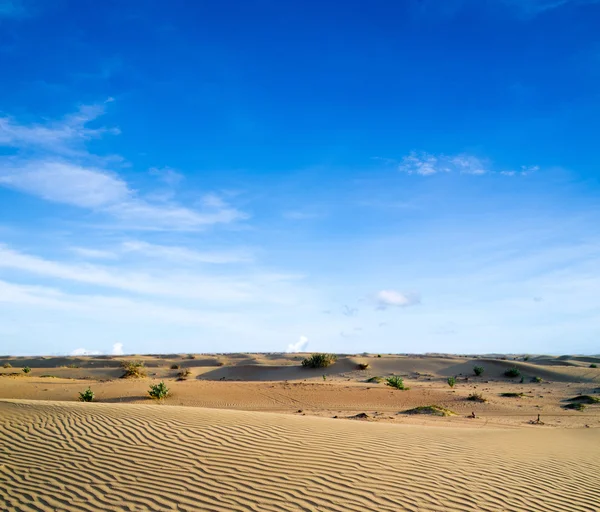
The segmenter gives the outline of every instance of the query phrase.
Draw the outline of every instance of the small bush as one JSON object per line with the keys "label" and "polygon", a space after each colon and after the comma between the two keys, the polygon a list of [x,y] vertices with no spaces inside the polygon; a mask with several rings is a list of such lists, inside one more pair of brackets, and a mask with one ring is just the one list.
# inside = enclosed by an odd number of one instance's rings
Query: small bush
{"label": "small bush", "polygon": [[196,359],[196,356],[193,354],[189,354],[188,357],[188,359],[192,360]]}
{"label": "small bush", "polygon": [[27,366],[22,369],[23,373],[27,374],[31,372],[31,368]]}
{"label": "small bush", "polygon": [[524,396],[524,393],[510,392],[506,392],[508,393],[501,393],[500,396],[505,397],[517,397],[519,398]]}
{"label": "small bush", "polygon": [[543,382],[543,379],[541,377],[535,376],[533,377],[532,377],[530,382],[535,383],[539,383]]}
{"label": "small bush", "polygon": [[486,400],[480,393],[471,393],[467,398],[467,400],[472,401],[484,403],[487,402],[487,398]]}
{"label": "small bush", "polygon": [[322,375],[323,381],[326,381],[327,380],[327,376],[326,375]]}
{"label": "small bush", "polygon": [[474,366],[473,370],[475,375],[477,376],[481,376],[484,372],[484,367],[480,366]]}
{"label": "small bush", "polygon": [[92,402],[94,398],[94,393],[89,386],[84,392],[80,392],[79,395],[79,400],[85,402]]}
{"label": "small bush", "polygon": [[360,370],[367,370],[369,368],[369,364],[367,363],[360,363],[357,365],[357,369]]}
{"label": "small bush", "polygon": [[456,378],[452,376],[447,379],[448,386],[449,385],[452,389],[455,386],[456,382]]}
{"label": "small bush", "polygon": [[327,367],[336,362],[337,357],[332,354],[328,354],[316,353],[318,354],[313,354],[308,358],[304,359],[302,362],[302,367],[317,368],[322,368]]}
{"label": "small bush", "polygon": [[516,367],[511,367],[504,372],[504,375],[507,377],[514,378],[520,376],[521,374],[520,370]]}
{"label": "small bush", "polygon": [[410,388],[405,387],[402,378],[397,376],[391,376],[393,377],[386,378],[386,383],[387,385],[399,390],[407,390]]}
{"label": "small bush", "polygon": [[523,360],[526,361],[527,361],[531,358],[529,357],[531,356],[528,355],[524,356]]}
{"label": "small bush", "polygon": [[597,364],[593,363],[591,365],[590,363],[590,368],[598,368]]}
{"label": "small bush", "polygon": [[4,363],[3,368],[12,368],[12,365],[11,364],[7,362],[8,363]]}
{"label": "small bush", "polygon": [[377,358],[381,358],[382,357],[380,353],[379,355],[378,353]]}
{"label": "small bush", "polygon": [[375,376],[368,379],[367,380],[368,383],[379,383],[383,382],[383,378],[378,376]]}
{"label": "small bush", "polygon": [[162,380],[159,384],[151,385],[148,393],[152,398],[157,399],[162,399],[166,398],[169,394],[169,390]]}
{"label": "small bush", "polygon": [[450,416],[455,414],[455,413],[445,408],[439,406],[433,405],[428,406],[422,406],[418,407],[408,410],[404,411],[405,414],[426,414],[438,416]]}
{"label": "small bush", "polygon": [[178,380],[186,380],[191,374],[191,370],[188,368],[186,368],[182,370],[177,374]]}
{"label": "small bush", "polygon": [[122,376],[122,378],[142,378],[146,377],[146,370],[143,362],[137,361],[122,361],[121,366],[125,372]]}
{"label": "small bush", "polygon": [[180,365],[178,364],[172,364],[170,367],[170,369],[175,370],[180,369]]}
{"label": "small bush", "polygon": [[74,369],[79,368],[81,367],[76,364],[72,363],[67,365],[66,364],[66,368]]}

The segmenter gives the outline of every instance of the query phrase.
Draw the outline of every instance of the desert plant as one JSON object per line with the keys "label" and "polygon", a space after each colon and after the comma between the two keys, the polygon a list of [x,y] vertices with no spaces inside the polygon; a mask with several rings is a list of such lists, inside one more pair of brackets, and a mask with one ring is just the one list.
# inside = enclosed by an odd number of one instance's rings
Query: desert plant
{"label": "desert plant", "polygon": [[302,361],[302,366],[312,368],[322,368],[327,367],[336,362],[337,357],[333,354],[316,353],[307,358]]}
{"label": "desert plant", "polygon": [[484,372],[484,367],[480,366],[474,366],[473,370],[475,375],[477,376],[481,376]]}
{"label": "desert plant", "polygon": [[591,365],[590,363],[590,368],[598,368],[597,364],[593,363]]}
{"label": "desert plant", "polygon": [[449,385],[452,389],[455,386],[456,382],[456,378],[453,376],[452,376],[447,379],[448,386]]}
{"label": "desert plant", "polygon": [[169,368],[173,370],[180,369],[180,365],[178,364],[172,364]]}
{"label": "desert plant", "polygon": [[524,356],[523,359],[524,361],[528,361],[530,358],[530,356],[528,355]]}
{"label": "desert plant", "polygon": [[447,409],[440,406],[434,405],[428,406],[421,406],[411,409],[404,411],[405,414],[426,414],[438,416],[450,416],[455,414],[455,413]]}
{"label": "desert plant", "polygon": [[539,383],[543,382],[543,380],[542,378],[538,376],[535,376],[531,378],[531,382],[534,383]]}
{"label": "desert plant", "polygon": [[66,364],[66,368],[75,369],[80,367],[76,364],[72,363],[67,365]]}
{"label": "desert plant", "polygon": [[383,380],[383,378],[378,376],[373,376],[366,381],[369,383],[381,383]]}
{"label": "desert plant", "polygon": [[380,353],[379,355],[378,353],[377,358],[381,358],[382,357]]}
{"label": "desert plant", "polygon": [[327,378],[327,377],[324,373],[322,376],[322,377],[325,382]]}
{"label": "desert plant", "polygon": [[365,370],[369,368],[369,364],[367,363],[360,363],[357,365],[357,369],[360,370]]}
{"label": "desert plant", "polygon": [[89,386],[84,392],[80,392],[79,395],[79,400],[85,402],[92,402],[94,398],[94,393]]}
{"label": "desert plant", "polygon": [[31,368],[27,366],[23,367],[25,368],[22,368],[23,373],[27,374],[31,372]]}
{"label": "desert plant", "polygon": [[122,361],[121,366],[125,372],[122,376],[122,378],[141,378],[146,377],[146,370],[143,362],[137,361]]}
{"label": "desert plant", "polygon": [[196,356],[193,354],[189,354],[188,357],[188,359],[192,360],[196,359]]}
{"label": "desert plant", "polygon": [[191,374],[191,370],[188,368],[184,368],[177,374],[178,380],[186,380]]}
{"label": "desert plant", "polygon": [[3,368],[12,368],[12,365],[11,364],[7,362],[8,363],[4,363]]}
{"label": "desert plant", "polygon": [[402,378],[398,376],[394,376],[386,378],[386,384],[389,386],[399,390],[407,390],[410,388],[405,387]]}
{"label": "desert plant", "polygon": [[507,378],[508,377],[512,378],[520,376],[521,374],[520,370],[516,367],[512,367],[508,369],[504,372],[504,374]]}
{"label": "desert plant", "polygon": [[505,397],[517,397],[519,398],[524,396],[524,393],[512,392],[507,392],[505,393],[501,393],[500,396]]}
{"label": "desert plant", "polygon": [[467,400],[472,401],[484,403],[488,400],[484,398],[482,394],[478,393],[471,393],[467,398]]}
{"label": "desert plant", "polygon": [[162,380],[159,384],[151,385],[148,393],[152,398],[157,399],[163,399],[167,397],[169,393],[169,390],[166,385]]}

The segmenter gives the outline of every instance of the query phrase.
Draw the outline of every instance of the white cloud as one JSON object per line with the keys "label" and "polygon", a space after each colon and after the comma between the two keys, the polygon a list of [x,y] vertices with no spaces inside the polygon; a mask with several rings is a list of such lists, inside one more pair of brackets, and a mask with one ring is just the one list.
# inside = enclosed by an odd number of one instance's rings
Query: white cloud
{"label": "white cloud", "polygon": [[[14,147],[19,150],[16,156],[0,157],[0,185],[39,197],[45,200],[88,209],[118,220],[120,224],[114,227],[148,230],[197,230],[213,224],[228,223],[247,218],[246,214],[239,211],[214,194],[207,194],[202,200],[200,209],[186,207],[170,200],[172,195],[162,197],[161,201],[150,201],[158,195],[150,193],[144,196],[131,188],[126,181],[116,173],[103,167],[117,163],[121,165],[124,159],[116,154],[102,157],[92,154],[84,147],[87,141],[107,133],[117,134],[119,130],[102,128],[89,129],[87,124],[105,112],[103,105],[81,106],[77,112],[57,122],[49,121],[44,124],[22,125],[9,118],[0,118],[0,146]],[[150,171],[173,186],[182,176],[171,168],[155,169]]]}
{"label": "white cloud", "polygon": [[123,345],[124,344],[116,342],[118,343],[114,343],[112,349],[111,354],[114,355],[122,355],[124,354],[123,349]]}
{"label": "white cloud", "polygon": [[70,247],[69,250],[74,253],[85,258],[96,259],[116,259],[119,257],[114,252],[103,250],[90,248],[80,247]]}
{"label": "white cloud", "polygon": [[115,128],[100,128],[90,129],[86,125],[104,113],[104,104],[82,105],[76,113],[68,115],[60,121],[50,121],[44,124],[23,125],[18,123],[11,117],[0,117],[0,145],[8,146],[23,149],[29,149],[33,148],[42,149],[50,153],[72,155],[81,152],[80,148],[85,141],[102,136],[107,133],[118,134],[119,130]]}
{"label": "white cloud", "polygon": [[173,169],[169,167],[158,168],[154,167],[149,169],[149,174],[156,177],[162,181],[167,185],[173,187],[179,184],[184,178],[183,174],[180,173]]}
{"label": "white cloud", "polygon": [[86,168],[79,165],[56,161],[32,161],[3,167],[0,171],[0,184],[24,192],[37,196],[50,201],[86,208],[100,208],[127,201],[132,194],[125,182],[113,174],[94,168]]}
{"label": "white cloud", "polygon": [[384,310],[390,307],[406,307],[418,304],[420,303],[420,297],[416,294],[408,294],[402,293],[392,290],[382,290],[377,293],[375,298],[377,305],[377,309]]}
{"label": "white cloud", "polygon": [[221,264],[245,262],[252,261],[252,256],[247,250],[227,251],[197,251],[183,247],[175,246],[168,246],[153,244],[141,241],[129,241],[122,244],[122,249],[126,252],[138,253],[148,257],[164,259],[181,263],[202,263]]}
{"label": "white cloud", "polygon": [[286,352],[291,353],[304,352],[306,349],[308,345],[308,338],[305,336],[300,336],[299,340],[295,343],[292,343],[288,345]]}
{"label": "white cloud", "polygon": [[90,350],[83,348],[77,348],[70,353],[71,356],[85,356],[96,355],[100,355],[103,354],[99,351],[95,350]]}
{"label": "white cloud", "polygon": [[404,157],[398,167],[400,171],[410,174],[416,174],[426,176],[440,173],[459,172],[465,174],[473,174],[478,175],[487,173],[489,170],[484,162],[479,158],[472,155],[462,154],[452,156],[444,155],[435,155],[423,152],[412,151],[410,154]]}

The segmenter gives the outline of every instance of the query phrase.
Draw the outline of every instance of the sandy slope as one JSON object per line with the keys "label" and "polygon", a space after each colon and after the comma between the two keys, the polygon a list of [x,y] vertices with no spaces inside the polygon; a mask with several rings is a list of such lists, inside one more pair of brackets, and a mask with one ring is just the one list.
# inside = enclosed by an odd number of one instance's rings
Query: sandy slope
{"label": "sandy slope", "polygon": [[431,428],[252,412],[145,405],[95,404],[7,400],[0,403],[0,509],[20,511],[250,511],[389,511],[591,511],[600,510],[600,429],[571,430],[559,429],[476,430]]}

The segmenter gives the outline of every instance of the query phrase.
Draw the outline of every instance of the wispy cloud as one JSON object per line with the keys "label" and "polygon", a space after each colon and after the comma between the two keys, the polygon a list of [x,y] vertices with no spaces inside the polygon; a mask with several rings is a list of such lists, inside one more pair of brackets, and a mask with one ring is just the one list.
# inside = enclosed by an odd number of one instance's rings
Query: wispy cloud
{"label": "wispy cloud", "polygon": [[118,255],[112,251],[97,249],[82,247],[70,247],[69,250],[74,253],[84,258],[93,259],[117,259]]}
{"label": "wispy cloud", "polygon": [[488,160],[471,154],[463,153],[455,155],[433,154],[425,152],[411,151],[408,155],[404,156],[399,162],[391,159],[376,158],[388,165],[392,164],[397,166],[398,170],[411,175],[430,176],[438,174],[455,173],[474,175],[499,174],[509,176],[522,175],[526,175],[539,170],[539,166],[521,166],[519,170],[495,170],[492,165]]}
{"label": "wispy cloud", "polygon": [[409,307],[420,303],[420,298],[418,294],[412,293],[403,293],[392,290],[381,290],[376,294],[375,299],[377,305],[377,309],[384,310],[393,307]]}
{"label": "wispy cloud", "polygon": [[202,263],[221,264],[245,262],[249,262],[253,260],[251,253],[247,250],[227,251],[198,251],[183,247],[152,244],[142,241],[133,240],[125,242],[121,246],[123,251],[131,253],[141,254],[148,258],[156,258],[165,259],[180,263]]}
{"label": "wispy cloud", "polygon": [[596,4],[600,3],[600,0],[503,0],[504,3],[524,14],[528,16],[534,16],[544,12],[567,6],[578,6]]}
{"label": "wispy cloud", "polygon": [[[214,194],[206,194],[199,207],[191,208],[170,200],[153,201],[151,193],[145,196],[133,189],[116,171],[103,167],[112,162],[122,163],[123,159],[117,155],[102,157],[89,153],[84,143],[93,138],[98,138],[107,133],[118,134],[118,128],[89,128],[88,123],[103,114],[105,105],[81,106],[77,112],[59,121],[28,125],[20,124],[11,118],[0,118],[0,145],[19,149],[18,155],[0,157],[0,185],[39,197],[45,200],[89,209],[118,221],[122,227],[131,229],[174,230],[197,230],[210,225],[230,223],[247,218],[247,214],[239,211]],[[169,185],[174,185],[181,180],[181,175],[169,168],[151,170]]]}
{"label": "wispy cloud", "polygon": [[154,167],[149,169],[149,174],[156,177],[167,185],[173,187],[178,185],[184,178],[183,174],[180,173],[173,169],[169,167],[158,168]]}

